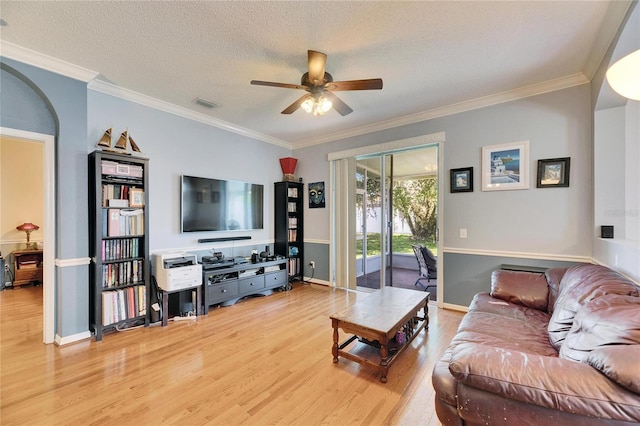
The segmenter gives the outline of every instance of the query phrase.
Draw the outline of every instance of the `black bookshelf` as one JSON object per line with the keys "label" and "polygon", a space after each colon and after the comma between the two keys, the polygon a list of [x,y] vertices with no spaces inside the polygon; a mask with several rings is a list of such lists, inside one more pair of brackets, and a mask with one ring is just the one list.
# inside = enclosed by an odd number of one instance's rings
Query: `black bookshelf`
{"label": "black bookshelf", "polygon": [[89,233],[90,237],[89,250],[91,259],[90,272],[90,328],[96,339],[101,340],[104,333],[140,325],[149,326],[150,267],[149,256],[148,177],[149,171],[148,160],[127,155],[100,151],[95,151],[89,155]]}
{"label": "black bookshelf", "polygon": [[304,260],[304,245],[303,232],[304,228],[303,213],[303,194],[304,186],[302,182],[275,182],[274,209],[274,215],[275,221],[274,232],[275,236],[274,249],[275,254],[284,256],[288,259],[289,281],[303,280]]}

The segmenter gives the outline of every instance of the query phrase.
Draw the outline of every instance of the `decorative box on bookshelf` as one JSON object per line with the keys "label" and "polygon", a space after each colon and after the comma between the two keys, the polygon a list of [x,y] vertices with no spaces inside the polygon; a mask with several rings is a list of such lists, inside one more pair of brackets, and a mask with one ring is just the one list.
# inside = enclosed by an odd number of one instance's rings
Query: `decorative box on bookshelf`
{"label": "decorative box on bookshelf", "polygon": [[275,237],[274,248],[275,254],[285,256],[288,260],[289,281],[303,280],[304,255],[303,224],[303,184],[299,182],[294,182],[284,181],[275,183],[275,191],[274,214],[275,221],[274,232]]}
{"label": "decorative box on bookshelf", "polygon": [[118,329],[150,324],[148,313],[150,286],[148,224],[148,160],[131,156],[101,151],[95,151],[89,155],[90,251],[91,260],[90,283],[90,327],[97,340],[101,340],[104,333]]}

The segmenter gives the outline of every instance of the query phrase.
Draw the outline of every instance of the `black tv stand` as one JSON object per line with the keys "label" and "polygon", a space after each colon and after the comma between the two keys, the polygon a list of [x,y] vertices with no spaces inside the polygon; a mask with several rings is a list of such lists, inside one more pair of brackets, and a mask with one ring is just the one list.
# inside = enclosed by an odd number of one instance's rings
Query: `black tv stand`
{"label": "black tv stand", "polygon": [[203,285],[204,313],[208,312],[210,306],[214,305],[231,306],[244,297],[255,295],[271,295],[276,288],[290,289],[287,277],[287,259],[253,263],[244,263],[215,269],[203,270]]}

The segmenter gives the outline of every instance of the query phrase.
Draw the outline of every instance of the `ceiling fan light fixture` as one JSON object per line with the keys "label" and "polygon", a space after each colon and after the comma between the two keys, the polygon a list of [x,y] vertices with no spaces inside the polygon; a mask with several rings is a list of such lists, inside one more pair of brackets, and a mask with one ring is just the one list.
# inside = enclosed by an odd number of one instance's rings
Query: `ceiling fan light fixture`
{"label": "ceiling fan light fixture", "polygon": [[617,93],[629,99],[636,100],[640,100],[640,49],[622,58],[615,63],[607,70],[606,77],[609,84]]}
{"label": "ceiling fan light fixture", "polygon": [[314,116],[323,115],[327,112],[332,108],[332,102],[328,100],[325,96],[321,95],[317,97],[312,96],[308,97],[301,105],[301,107],[305,112],[313,114]]}

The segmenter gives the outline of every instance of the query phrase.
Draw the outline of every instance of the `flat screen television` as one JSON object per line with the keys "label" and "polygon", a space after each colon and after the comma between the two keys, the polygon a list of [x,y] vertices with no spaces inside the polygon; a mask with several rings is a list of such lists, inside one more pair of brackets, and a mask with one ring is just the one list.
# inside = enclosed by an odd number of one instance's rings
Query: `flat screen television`
{"label": "flat screen television", "polygon": [[182,175],[181,180],[181,232],[248,230],[263,229],[263,201],[264,189],[263,185],[230,180],[197,177]]}

